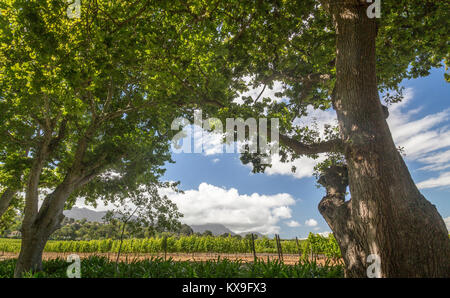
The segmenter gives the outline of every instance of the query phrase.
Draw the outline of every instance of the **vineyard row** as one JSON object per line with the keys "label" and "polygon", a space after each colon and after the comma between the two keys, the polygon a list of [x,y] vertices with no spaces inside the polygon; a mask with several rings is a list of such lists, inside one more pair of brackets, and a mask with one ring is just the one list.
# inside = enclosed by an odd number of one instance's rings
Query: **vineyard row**
{"label": "vineyard row", "polygon": [[[201,236],[191,235],[193,236],[176,236],[155,238],[133,239],[124,239],[121,248],[121,252],[126,253],[201,253],[248,253],[252,251],[251,240],[246,238],[240,239],[232,237],[223,237]],[[298,241],[294,240],[281,240],[282,253],[307,255],[310,254],[323,254],[330,258],[340,258],[340,251],[333,234],[326,237],[320,235],[316,235],[311,233],[307,239]],[[120,240],[104,239],[106,240],[72,241],[49,241],[46,246],[44,251],[49,252],[64,253],[68,252],[97,253],[118,253],[120,245]],[[262,238],[254,241],[256,253],[277,253],[277,247],[275,239]],[[20,252],[20,239],[0,239],[0,252]]]}

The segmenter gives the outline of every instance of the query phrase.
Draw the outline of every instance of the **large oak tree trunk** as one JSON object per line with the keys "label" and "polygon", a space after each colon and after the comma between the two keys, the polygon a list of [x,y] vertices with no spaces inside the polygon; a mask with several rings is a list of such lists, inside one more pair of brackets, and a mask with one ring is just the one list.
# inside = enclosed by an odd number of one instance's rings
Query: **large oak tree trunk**
{"label": "large oak tree trunk", "polygon": [[28,272],[36,272],[42,270],[42,254],[46,244],[51,234],[61,226],[62,221],[64,218],[63,211],[65,202],[73,190],[73,185],[71,184],[62,183],[52,193],[47,196],[38,213],[32,221],[24,221],[21,231],[22,231],[22,239],[20,252],[14,273],[14,277],[22,277],[23,273]]}
{"label": "large oak tree trunk", "polygon": [[51,138],[47,136],[39,149],[35,159],[28,178],[24,219],[22,225],[22,244],[21,249],[14,273],[14,277],[21,277],[25,272],[42,270],[42,253],[47,242],[50,236],[55,230],[59,229],[64,218],[63,212],[65,204],[68,198],[75,190],[80,188],[87,184],[100,173],[104,165],[100,164],[93,167],[83,167],[82,161],[88,145],[88,140],[92,135],[95,128],[95,123],[88,128],[85,136],[79,141],[75,155],[73,164],[70,170],[66,175],[64,181],[56,187],[54,191],[45,198],[40,208],[38,208],[38,189],[40,176],[45,162],[51,151],[56,145],[51,146]]}
{"label": "large oak tree trunk", "polygon": [[63,218],[62,211],[59,215],[49,216],[45,219],[51,219],[45,224],[46,220],[34,222],[32,226],[22,228],[22,234],[21,249],[15,269],[14,273],[14,277],[22,277],[23,273],[28,272],[35,272],[42,271],[42,255],[46,244],[50,236],[55,230],[59,228]]}
{"label": "large oak tree trunk", "polygon": [[368,264],[367,257],[371,254],[377,254],[381,260],[381,277],[450,277],[450,244],[447,229],[435,206],[425,199],[416,186],[406,166],[393,141],[378,94],[375,64],[375,50],[376,28],[375,19],[369,19],[366,14],[367,4],[349,0],[348,3],[331,4],[330,9],[337,34],[336,81],[333,104],[337,114],[342,138],[346,144],[345,154],[348,172],[348,183],[351,195],[350,201],[344,201],[346,181],[337,182],[331,178],[340,172],[335,170],[328,173],[328,182],[327,195],[319,205],[319,210],[325,218],[333,231],[341,248],[346,266],[346,276],[351,277],[366,277]]}
{"label": "large oak tree trunk", "polygon": [[43,233],[43,231],[39,231],[38,227],[31,227],[33,228],[23,229],[22,232],[22,237],[21,248],[17,263],[15,268],[14,277],[22,277],[23,273],[28,272],[36,272],[42,270],[42,254],[46,243],[48,239],[47,233]]}

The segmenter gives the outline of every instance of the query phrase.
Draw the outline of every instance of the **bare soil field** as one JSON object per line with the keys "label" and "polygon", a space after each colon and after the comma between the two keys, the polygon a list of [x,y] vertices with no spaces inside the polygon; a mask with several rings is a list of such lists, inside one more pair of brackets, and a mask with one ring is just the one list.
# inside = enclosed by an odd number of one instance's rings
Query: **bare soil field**
{"label": "bare soil field", "polygon": [[[252,254],[230,254],[208,253],[196,253],[192,254],[182,253],[167,253],[166,257],[167,259],[171,258],[175,261],[192,261],[196,262],[198,261],[217,260],[218,258],[232,260],[241,260],[244,262],[253,262],[254,258]],[[128,253],[120,255],[120,261],[127,262],[131,262],[137,260],[142,260],[149,259],[153,257],[160,257],[164,258],[164,254],[149,254]],[[116,253],[75,253],[82,258],[86,258],[92,256],[102,256],[114,261],[118,258]],[[44,252],[43,259],[46,260],[60,258],[66,259],[71,253],[62,253]],[[283,260],[285,264],[292,265],[299,262],[299,255],[295,254],[283,254]],[[277,254],[261,253],[257,255],[258,259],[266,261],[268,260],[275,260],[279,258]],[[0,260],[12,259],[18,257],[18,253],[12,253],[4,252],[2,255],[0,252]],[[311,259],[315,259],[318,264],[323,265],[327,259],[323,256],[319,255]],[[337,261],[331,261],[330,264],[335,264],[343,261],[339,260]]]}

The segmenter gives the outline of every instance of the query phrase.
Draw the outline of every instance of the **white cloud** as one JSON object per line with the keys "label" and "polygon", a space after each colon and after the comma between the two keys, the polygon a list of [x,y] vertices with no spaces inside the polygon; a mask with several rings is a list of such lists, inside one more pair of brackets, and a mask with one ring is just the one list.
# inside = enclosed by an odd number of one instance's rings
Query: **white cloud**
{"label": "white cloud", "polygon": [[288,227],[298,227],[302,225],[298,222],[293,220],[290,221],[285,223]]}
{"label": "white cloud", "polygon": [[305,221],[305,225],[309,226],[310,227],[314,227],[318,225],[318,222],[316,220],[312,219],[309,219]]}
{"label": "white cloud", "polygon": [[224,145],[222,141],[223,134],[213,132],[209,132],[203,129],[198,126],[193,125],[193,131],[192,135],[193,137],[192,141],[194,145],[194,152],[200,152],[206,155],[210,155],[219,154],[224,152]]}
{"label": "white cloud", "polygon": [[[442,111],[417,119],[416,115],[422,108],[415,109],[408,111],[404,111],[414,98],[414,92],[412,88],[407,88],[405,94],[403,101],[390,107],[388,122],[396,145],[403,147],[406,155],[405,159],[408,161],[415,161],[423,165],[419,170],[428,171],[441,171],[450,168],[450,109],[446,109]],[[418,183],[417,186],[422,189],[427,188],[441,187],[450,185],[450,172],[439,173],[439,176],[427,179]]]}
{"label": "white cloud", "polygon": [[426,128],[424,128],[425,131],[416,134],[405,140],[401,142],[396,143],[405,148],[406,158],[410,160],[419,160],[424,157],[435,153],[434,151],[441,149],[446,148],[450,146],[450,129],[449,131],[446,126],[445,128],[439,128],[433,131],[426,131]]}
{"label": "white cloud", "polygon": [[[272,163],[270,168],[268,167],[265,171],[266,174],[271,175],[289,175],[299,179],[311,177],[314,171],[314,166],[319,162],[325,160],[325,155],[321,154],[318,159],[314,160],[314,159],[303,156],[297,159],[292,162],[281,162],[279,154],[272,155]],[[295,166],[297,171],[292,172],[292,167]]]}
{"label": "white cloud", "polygon": [[306,109],[307,116],[301,117],[294,120],[293,124],[299,126],[306,126],[310,127],[314,125],[317,126],[319,132],[323,138],[324,126],[327,125],[337,125],[337,120],[335,111],[331,109],[324,111],[319,109],[315,109],[310,105]]}
{"label": "white cloud", "polygon": [[278,218],[286,218],[284,219],[290,218],[292,217],[291,213],[291,209],[285,206],[281,206],[281,207],[274,208],[272,212],[274,216],[275,216]]}
{"label": "white cloud", "polygon": [[[407,159],[412,160],[418,160],[424,163],[439,163],[443,159],[434,157],[438,152],[434,151],[450,146],[450,131],[445,124],[449,124],[450,110],[449,109],[417,119],[412,119],[422,108],[407,111],[403,111],[412,101],[414,93],[412,88],[406,89],[403,101],[392,106],[389,109],[390,115],[387,121],[390,127],[393,138],[397,145],[404,147]],[[427,154],[434,153],[431,155]],[[436,126],[441,125],[441,127]]]}
{"label": "white cloud", "polygon": [[450,217],[446,217],[448,218],[444,218],[444,221],[446,225],[448,231],[450,232]]}
{"label": "white cloud", "polygon": [[327,237],[331,234],[333,233],[329,231],[325,231],[323,232],[317,233],[322,236]]}
{"label": "white cloud", "polygon": [[433,171],[438,171],[449,168],[450,167],[450,163],[447,162],[450,160],[450,150],[446,151],[440,152],[436,154],[423,157],[422,157],[417,160],[421,162],[421,163],[428,164],[428,165],[421,168],[418,170]]}
{"label": "white cloud", "polygon": [[441,187],[450,186],[450,172],[445,172],[441,174],[440,175],[440,176],[436,178],[431,178],[418,183],[417,182],[417,187],[420,189],[434,188]]}
{"label": "white cloud", "polygon": [[211,161],[214,163],[216,163],[220,161],[220,159],[218,158],[216,158]]}
{"label": "white cloud", "polygon": [[279,224],[281,220],[292,218],[290,206],[295,205],[295,201],[290,194],[283,193],[272,195],[264,195],[256,193],[249,195],[239,194],[237,190],[233,188],[228,189],[204,183],[200,183],[198,190],[188,190],[181,194],[168,190],[162,190],[161,193],[166,194],[178,207],[180,212],[184,214],[182,221],[189,225],[196,225],[213,223],[222,224],[237,233],[255,231],[267,234],[277,233],[281,230]]}

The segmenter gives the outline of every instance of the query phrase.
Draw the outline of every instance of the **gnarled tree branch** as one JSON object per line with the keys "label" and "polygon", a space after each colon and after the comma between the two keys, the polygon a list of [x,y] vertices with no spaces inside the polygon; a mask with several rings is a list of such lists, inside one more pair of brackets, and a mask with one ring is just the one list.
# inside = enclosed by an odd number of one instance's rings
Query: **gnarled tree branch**
{"label": "gnarled tree branch", "polygon": [[288,147],[293,150],[296,154],[303,155],[311,155],[320,153],[331,152],[344,152],[344,143],[341,139],[337,139],[311,144],[306,144],[284,135],[280,134],[279,137],[280,142]]}
{"label": "gnarled tree branch", "polygon": [[326,195],[319,204],[319,211],[324,217],[331,228],[335,227],[337,225],[342,225],[338,222],[346,222],[348,219],[347,209],[345,201],[345,195],[348,184],[348,171],[345,165],[340,166],[334,165],[324,171],[317,182],[326,188]]}
{"label": "gnarled tree branch", "polygon": [[355,268],[360,263],[362,254],[361,245],[358,241],[358,237],[356,234],[355,223],[352,217],[352,199],[345,201],[345,195],[348,184],[348,171],[346,165],[334,165],[325,170],[319,178],[318,183],[322,185],[326,188],[326,196],[323,197],[318,207],[319,211],[326,221],[333,233],[340,248],[342,257],[345,263],[345,275],[348,277],[353,277],[351,268]]}

